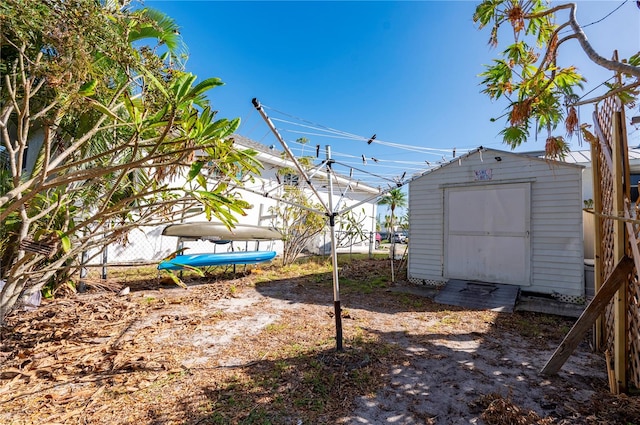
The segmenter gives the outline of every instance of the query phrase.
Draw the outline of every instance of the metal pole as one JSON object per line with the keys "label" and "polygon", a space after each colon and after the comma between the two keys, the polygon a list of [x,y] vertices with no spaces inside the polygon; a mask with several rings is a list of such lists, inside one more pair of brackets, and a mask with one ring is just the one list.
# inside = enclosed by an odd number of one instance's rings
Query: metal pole
{"label": "metal pole", "polygon": [[[103,245],[102,252],[102,266],[101,279],[106,281],[107,277],[107,273],[108,253],[108,249],[109,245]],[[105,231],[104,238],[108,237],[107,236],[107,233]]]}
{"label": "metal pole", "polygon": [[[324,203],[320,195],[313,185],[308,175],[304,169],[291,151],[286,143],[264,111],[264,110],[258,100],[255,97],[252,101],[253,105],[260,114],[282,146],[285,152],[307,184],[314,193],[322,206],[326,209],[330,209]],[[330,170],[329,166],[326,170]]]}
{"label": "metal pole", "polygon": [[326,148],[328,186],[328,196],[329,218],[331,242],[332,272],[333,280],[334,309],[336,328],[336,347],[337,351],[343,351],[342,336],[342,331],[341,312],[339,288],[338,266],[335,230],[335,219],[336,215],[333,211],[333,188],[331,172],[331,164],[332,166],[330,146],[327,144]]}
{"label": "metal pole", "polygon": [[285,152],[316,197],[318,201],[325,210],[329,218],[331,239],[331,249],[333,272],[334,305],[336,326],[336,337],[337,351],[343,351],[342,340],[342,333],[341,312],[339,292],[338,267],[337,259],[335,231],[335,218],[338,214],[333,211],[332,198],[333,187],[332,180],[332,172],[331,165],[333,161],[331,158],[330,146],[326,145],[326,169],[328,180],[329,197],[327,205],[314,186],[308,175],[299,162],[295,157],[280,134],[267,115],[258,100],[255,97],[252,101],[254,106],[282,146]]}
{"label": "metal pole", "polygon": [[391,277],[392,283],[395,283],[394,265],[395,257],[395,235],[394,222],[393,217],[394,219],[394,214],[392,210],[391,215],[391,227],[390,231],[391,249],[391,263],[390,261],[391,269]]}
{"label": "metal pole", "polygon": [[80,270],[80,279],[78,287],[78,292],[82,293],[87,291],[87,287],[85,279],[87,278],[88,274],[88,270],[86,267],[89,258],[89,254],[86,249],[81,252],[81,264],[82,266]]}
{"label": "metal pole", "polygon": [[375,224],[375,205],[376,204],[372,205],[372,219],[371,224],[372,222],[371,233],[371,239],[369,253],[369,258],[372,259],[373,257],[373,249],[375,249],[375,246],[377,239],[376,237],[377,231]]}

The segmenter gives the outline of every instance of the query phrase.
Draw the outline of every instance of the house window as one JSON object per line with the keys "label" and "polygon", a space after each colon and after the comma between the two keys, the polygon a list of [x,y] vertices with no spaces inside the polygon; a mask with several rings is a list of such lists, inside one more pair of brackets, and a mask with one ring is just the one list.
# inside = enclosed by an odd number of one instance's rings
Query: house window
{"label": "house window", "polygon": [[217,166],[213,165],[215,166],[210,167],[209,170],[209,177],[216,179],[220,179],[224,177],[222,173]]}
{"label": "house window", "polygon": [[637,201],[639,196],[638,184],[640,181],[640,174],[631,174],[630,177],[630,193],[631,201],[632,203]]}
{"label": "house window", "polygon": [[0,147],[0,168],[4,168],[9,169],[10,167],[9,154],[5,147],[1,146]]}
{"label": "house window", "polygon": [[296,174],[288,173],[283,176],[283,181],[284,185],[297,187],[299,184],[299,176]]}
{"label": "house window", "polygon": [[[231,165],[225,167],[224,171],[216,164],[212,162],[208,162],[208,176],[213,179],[220,180],[228,180],[233,174],[231,173],[235,172],[235,178],[242,181],[243,175],[239,166]],[[230,168],[234,166],[236,168]]]}

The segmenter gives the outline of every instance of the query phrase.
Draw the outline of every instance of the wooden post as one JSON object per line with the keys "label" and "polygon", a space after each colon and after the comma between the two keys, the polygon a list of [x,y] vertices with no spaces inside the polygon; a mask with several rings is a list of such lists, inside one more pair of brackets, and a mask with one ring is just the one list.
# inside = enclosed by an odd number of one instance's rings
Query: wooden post
{"label": "wooden post", "polygon": [[[627,309],[626,297],[627,289],[626,284],[619,288],[614,299],[614,351],[613,355],[615,376],[618,387],[611,391],[615,394],[626,390],[627,350],[627,319],[626,315]],[[624,216],[625,206],[625,183],[629,180],[625,177],[628,172],[626,162],[627,154],[623,140],[620,135],[619,113],[613,112],[612,123],[612,138],[611,142],[613,166],[613,191],[614,215]],[[625,256],[628,240],[624,222],[617,219],[614,223],[614,261],[618,262]]]}

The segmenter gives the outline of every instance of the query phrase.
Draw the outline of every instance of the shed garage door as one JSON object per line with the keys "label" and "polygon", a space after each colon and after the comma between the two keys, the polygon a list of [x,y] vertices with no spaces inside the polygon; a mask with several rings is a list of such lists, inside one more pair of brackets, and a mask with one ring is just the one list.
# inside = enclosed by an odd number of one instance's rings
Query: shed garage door
{"label": "shed garage door", "polygon": [[467,187],[445,188],[445,224],[444,229],[445,257],[444,261],[445,277],[452,279],[461,279],[510,284],[522,286],[530,284],[530,184],[505,184],[480,186],[471,188]]}

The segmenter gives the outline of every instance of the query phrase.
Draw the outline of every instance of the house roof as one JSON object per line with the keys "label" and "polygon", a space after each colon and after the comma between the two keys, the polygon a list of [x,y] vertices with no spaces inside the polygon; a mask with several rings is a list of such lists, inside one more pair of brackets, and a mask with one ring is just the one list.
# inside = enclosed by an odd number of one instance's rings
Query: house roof
{"label": "house roof", "polygon": [[[243,136],[235,134],[231,136],[235,144],[245,148],[252,149],[258,152],[258,160],[271,164],[277,167],[294,167],[293,162],[286,156],[282,150],[278,150],[275,145],[267,146]],[[364,182],[351,179],[347,176],[336,173],[335,174],[340,184],[350,185],[353,191],[360,192],[364,192],[371,195],[381,193],[379,188],[368,185]],[[320,181],[325,180],[325,174],[320,174],[312,179]]]}
{"label": "house roof", "polygon": [[235,134],[231,137],[235,143],[244,147],[256,150],[256,151],[280,157],[283,151],[278,150],[275,145],[268,146],[252,140],[242,135]]}
{"label": "house roof", "polygon": [[[571,151],[567,153],[565,157],[561,162],[573,164],[589,165],[591,162],[591,150],[579,150],[577,151]],[[636,147],[637,148],[628,148],[629,161],[636,161],[634,162],[640,163],[640,148]],[[540,157],[544,157],[544,151],[537,151],[535,152],[524,153],[527,154],[531,154]]]}

